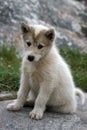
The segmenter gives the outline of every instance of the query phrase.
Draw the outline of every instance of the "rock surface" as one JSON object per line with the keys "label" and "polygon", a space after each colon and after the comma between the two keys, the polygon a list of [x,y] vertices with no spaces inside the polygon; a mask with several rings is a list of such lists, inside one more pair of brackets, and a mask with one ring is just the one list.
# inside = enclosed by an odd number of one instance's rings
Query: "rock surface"
{"label": "rock surface", "polygon": [[70,46],[80,48],[84,51],[87,52],[87,11],[87,7],[84,1],[84,0],[79,1],[73,0],[37,0],[22,0],[24,1],[18,0],[19,1],[13,0],[0,0],[0,43],[1,43],[5,42],[9,44],[12,43],[14,44],[15,43],[18,48],[23,49],[21,48],[20,48],[22,40],[21,37],[20,28],[19,30],[20,22],[23,21],[27,21],[31,23],[44,24],[42,25],[53,26],[56,28],[57,35],[57,39],[56,41],[58,46]]}
{"label": "rock surface", "polygon": [[17,93],[15,92],[9,92],[11,93],[7,92],[2,92],[4,93],[0,93],[0,101],[9,100],[15,99],[17,97]]}
{"label": "rock surface", "polygon": [[84,105],[82,106],[78,105],[78,109],[77,114],[70,115],[68,114],[62,114],[49,112],[45,112],[45,113],[42,120],[37,121],[35,120],[30,119],[29,117],[29,113],[31,110],[31,108],[23,108],[21,111],[17,112],[10,112],[6,110],[6,107],[9,102],[13,102],[11,101],[1,101],[0,104],[0,130],[87,130],[87,93],[86,96],[86,101]]}

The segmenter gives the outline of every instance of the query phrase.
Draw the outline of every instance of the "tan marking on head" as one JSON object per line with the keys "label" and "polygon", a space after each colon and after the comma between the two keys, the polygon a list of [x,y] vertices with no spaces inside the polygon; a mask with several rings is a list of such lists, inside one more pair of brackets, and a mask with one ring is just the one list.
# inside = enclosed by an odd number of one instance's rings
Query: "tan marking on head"
{"label": "tan marking on head", "polygon": [[26,28],[30,31],[28,31],[23,33],[23,38],[25,42],[29,40],[32,44],[36,45],[40,43],[42,43],[47,46],[51,45],[51,43],[52,43],[54,39],[50,40],[52,39],[49,39],[48,35],[45,34],[50,34],[48,33],[52,32],[52,29],[47,29],[49,28],[39,25],[35,25],[31,26],[27,25],[23,25],[22,30],[24,26]]}
{"label": "tan marking on head", "polygon": [[43,41],[45,32],[47,31],[45,30],[41,30],[36,37],[36,40],[39,41],[39,40]]}
{"label": "tan marking on head", "polygon": [[41,30],[37,36],[36,39],[36,41],[40,41],[38,42],[45,44],[47,46],[48,46],[54,41],[52,40],[51,42],[51,40],[47,38],[45,34],[46,34],[47,30],[43,29],[45,30]]}
{"label": "tan marking on head", "polygon": [[45,26],[41,25],[35,25],[33,26],[35,30],[35,36],[36,38],[38,34],[43,30],[47,30],[49,29]]}

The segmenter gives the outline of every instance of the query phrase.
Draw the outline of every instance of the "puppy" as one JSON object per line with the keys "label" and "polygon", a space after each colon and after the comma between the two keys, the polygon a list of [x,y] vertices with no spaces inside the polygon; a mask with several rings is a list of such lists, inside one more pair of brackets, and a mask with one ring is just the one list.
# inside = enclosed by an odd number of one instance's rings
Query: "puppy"
{"label": "puppy", "polygon": [[46,108],[46,105],[53,109],[53,110],[57,112],[68,113],[73,113],[75,112],[77,107],[76,94],[81,98],[82,104],[83,104],[85,99],[84,94],[79,88],[76,88],[70,71],[69,67],[59,53],[58,49],[56,48],[55,41],[55,31],[53,28],[49,28],[41,25],[28,25],[24,23],[22,23],[21,28],[24,42],[25,54],[23,58],[22,64],[21,67],[21,73],[20,86],[17,97],[16,101],[13,103],[8,105],[7,108],[8,110],[15,111],[20,110],[24,105],[29,93],[29,103],[33,102],[34,106],[33,110],[29,114],[32,119],[41,119]]}

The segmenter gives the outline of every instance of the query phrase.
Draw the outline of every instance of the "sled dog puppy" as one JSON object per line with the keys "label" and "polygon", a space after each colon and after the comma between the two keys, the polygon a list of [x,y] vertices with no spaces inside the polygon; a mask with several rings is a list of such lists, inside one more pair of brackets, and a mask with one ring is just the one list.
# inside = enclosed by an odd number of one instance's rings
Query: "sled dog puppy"
{"label": "sled dog puppy", "polygon": [[17,99],[12,103],[7,106],[7,109],[11,111],[16,111],[21,109],[24,105],[26,101],[27,97],[29,97],[29,103],[34,102],[34,106],[33,110],[29,114],[32,119],[41,119],[46,108],[46,106],[50,106],[50,108],[52,107],[54,111],[64,113],[72,113],[76,112],[77,105],[76,96],[77,94],[81,99],[83,105],[85,99],[84,94],[79,88],[76,88],[70,71],[69,67],[60,54],[55,44],[55,32],[54,28],[50,28],[40,25],[30,25],[23,23],[21,25],[22,34],[24,42],[25,53],[23,59],[21,67],[21,72],[20,87],[17,95]]}

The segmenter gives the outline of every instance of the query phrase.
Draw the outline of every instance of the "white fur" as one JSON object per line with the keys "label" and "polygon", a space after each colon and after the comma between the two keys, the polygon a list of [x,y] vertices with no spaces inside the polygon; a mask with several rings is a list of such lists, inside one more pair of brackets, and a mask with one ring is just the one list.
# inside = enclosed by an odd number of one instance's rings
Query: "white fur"
{"label": "white fur", "polygon": [[84,104],[85,102],[85,96],[81,89],[76,88],[75,91],[76,95],[80,97],[81,99],[81,103]]}
{"label": "white fur", "polygon": [[[41,119],[45,110],[46,106],[47,105],[54,110],[58,112],[68,113],[72,113],[76,111],[77,106],[76,97],[76,93],[83,98],[81,99],[84,100],[84,96],[81,95],[84,95],[82,91],[78,89],[78,93],[77,91],[77,89],[75,87],[72,76],[70,70],[68,66],[64,60],[59,53],[57,49],[54,44],[50,49],[49,53],[41,60],[38,59],[37,62],[29,62],[26,57],[27,53],[27,52],[23,59],[22,63],[21,72],[20,89],[19,89],[17,98],[16,102],[7,106],[7,109],[10,110],[18,110],[22,108],[27,98],[29,92],[29,99],[33,101],[31,102],[35,102],[34,108],[30,113],[31,118],[37,119]],[[45,29],[43,28],[48,29],[46,28],[41,26],[37,26],[35,31],[36,35],[37,35],[42,28]],[[30,49],[32,50],[28,52],[28,54],[30,53],[32,54],[33,49]]]}
{"label": "white fur", "polygon": [[41,30],[45,29],[46,31],[48,28],[42,25],[37,26],[39,25],[37,25],[32,26],[35,28],[35,36],[37,36]]}

